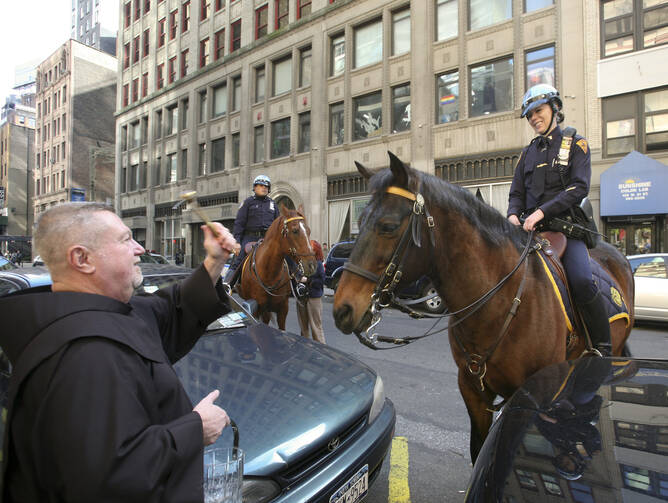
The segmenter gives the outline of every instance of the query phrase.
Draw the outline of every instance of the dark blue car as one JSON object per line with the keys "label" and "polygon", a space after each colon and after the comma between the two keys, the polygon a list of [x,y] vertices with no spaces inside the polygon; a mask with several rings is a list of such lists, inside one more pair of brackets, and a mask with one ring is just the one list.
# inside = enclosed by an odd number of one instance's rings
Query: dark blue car
{"label": "dark blue car", "polygon": [[[399,298],[410,299],[416,299],[428,296],[433,296],[415,307],[432,314],[439,314],[445,312],[445,306],[429,277],[423,276],[403,289],[399,293]],[[336,291],[343,270],[343,266],[348,259],[351,253],[355,243],[354,241],[342,241],[332,246],[326,259],[325,266],[325,286]]]}

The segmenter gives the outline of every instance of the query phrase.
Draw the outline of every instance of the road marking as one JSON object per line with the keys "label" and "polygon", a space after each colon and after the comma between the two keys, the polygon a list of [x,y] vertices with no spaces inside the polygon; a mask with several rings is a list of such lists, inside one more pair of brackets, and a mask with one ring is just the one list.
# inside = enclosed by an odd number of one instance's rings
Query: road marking
{"label": "road marking", "polygon": [[392,443],[390,461],[390,470],[388,479],[389,483],[389,490],[388,503],[411,503],[408,481],[408,468],[409,460],[407,442],[406,437],[394,437]]}

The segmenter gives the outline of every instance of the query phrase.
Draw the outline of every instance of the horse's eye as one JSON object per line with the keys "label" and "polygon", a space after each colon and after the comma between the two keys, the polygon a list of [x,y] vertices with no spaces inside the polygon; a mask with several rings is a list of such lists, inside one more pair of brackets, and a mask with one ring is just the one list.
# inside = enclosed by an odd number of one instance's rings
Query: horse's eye
{"label": "horse's eye", "polygon": [[399,226],[397,223],[391,222],[378,222],[378,232],[382,234],[390,234],[396,231]]}

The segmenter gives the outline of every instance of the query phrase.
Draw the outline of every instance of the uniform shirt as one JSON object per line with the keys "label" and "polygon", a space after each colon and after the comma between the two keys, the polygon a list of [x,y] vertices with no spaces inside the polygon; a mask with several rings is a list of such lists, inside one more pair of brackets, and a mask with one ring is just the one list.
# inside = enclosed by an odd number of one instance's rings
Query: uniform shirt
{"label": "uniform shirt", "polygon": [[[547,218],[558,216],[579,203],[588,195],[590,185],[591,173],[590,153],[587,142],[581,135],[575,135],[571,146],[569,162],[564,174],[565,190],[560,177],[557,159],[562,139],[562,130],[557,126],[549,135],[536,137],[522,152],[516,168],[510,190],[507,216],[514,215],[519,216],[527,210],[541,209]],[[545,170],[543,188],[535,180],[540,177],[539,170]]]}
{"label": "uniform shirt", "polygon": [[233,230],[233,234],[236,240],[241,243],[245,232],[264,232],[280,214],[278,207],[275,203],[269,196],[259,197],[254,194],[246,199],[240,207],[236,217]]}

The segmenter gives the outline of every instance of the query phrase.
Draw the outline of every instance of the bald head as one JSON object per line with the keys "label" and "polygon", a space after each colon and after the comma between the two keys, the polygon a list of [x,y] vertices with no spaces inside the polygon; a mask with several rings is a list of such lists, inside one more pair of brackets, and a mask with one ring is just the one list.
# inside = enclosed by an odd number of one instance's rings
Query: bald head
{"label": "bald head", "polygon": [[59,205],[51,208],[41,215],[36,224],[33,236],[34,247],[53,275],[58,273],[67,263],[67,249],[74,245],[83,245],[94,249],[99,241],[100,237],[104,235],[105,229],[98,217],[105,212],[114,213],[113,208],[103,203],[87,202],[73,202]]}

